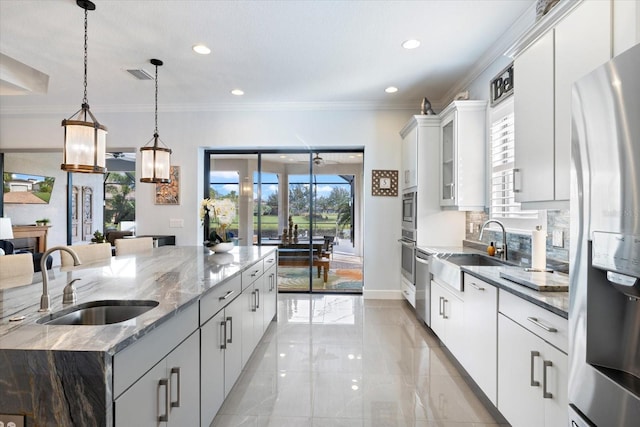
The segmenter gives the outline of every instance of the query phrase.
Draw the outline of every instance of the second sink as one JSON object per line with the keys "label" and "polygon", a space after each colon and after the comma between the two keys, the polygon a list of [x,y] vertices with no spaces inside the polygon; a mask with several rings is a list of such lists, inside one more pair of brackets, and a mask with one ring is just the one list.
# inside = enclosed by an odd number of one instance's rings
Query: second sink
{"label": "second sink", "polygon": [[105,325],[123,322],[134,318],[146,312],[159,305],[158,301],[148,300],[101,300],[80,304],[71,308],[62,310],[39,319],[36,323],[50,325]]}

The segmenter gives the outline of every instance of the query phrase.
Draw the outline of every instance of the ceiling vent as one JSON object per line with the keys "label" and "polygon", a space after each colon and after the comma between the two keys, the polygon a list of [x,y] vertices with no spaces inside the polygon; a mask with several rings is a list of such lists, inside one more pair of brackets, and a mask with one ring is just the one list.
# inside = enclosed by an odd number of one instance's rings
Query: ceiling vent
{"label": "ceiling vent", "polygon": [[127,69],[126,71],[128,72],[136,78],[140,80],[154,80],[154,78],[150,73],[145,70],[141,68],[142,69]]}

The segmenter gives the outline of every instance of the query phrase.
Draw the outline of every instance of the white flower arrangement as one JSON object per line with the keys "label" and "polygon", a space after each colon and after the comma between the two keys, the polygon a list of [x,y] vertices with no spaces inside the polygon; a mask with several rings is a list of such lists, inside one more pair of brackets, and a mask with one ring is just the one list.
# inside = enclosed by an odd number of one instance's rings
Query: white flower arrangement
{"label": "white flower arrangement", "polygon": [[219,226],[219,235],[225,243],[228,239],[226,228],[234,221],[236,214],[236,207],[234,202],[229,199],[214,199],[206,198],[201,201],[200,208],[200,218],[204,226],[205,216],[208,214],[210,221],[215,221]]}

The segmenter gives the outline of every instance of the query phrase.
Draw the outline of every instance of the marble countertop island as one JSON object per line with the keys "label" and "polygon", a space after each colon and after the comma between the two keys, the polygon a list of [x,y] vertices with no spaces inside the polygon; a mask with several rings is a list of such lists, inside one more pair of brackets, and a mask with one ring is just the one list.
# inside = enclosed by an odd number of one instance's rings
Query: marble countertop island
{"label": "marble countertop island", "polygon": [[[218,284],[235,275],[276,249],[272,247],[235,247],[230,253],[214,254],[204,247],[163,246],[146,253],[133,256],[116,256],[102,266],[91,265],[81,266],[65,273],[54,267],[49,273],[49,294],[51,298],[51,314],[68,307],[62,304],[62,290],[70,280],[81,279],[75,283],[78,297],[76,304],[98,300],[152,300],[160,302],[158,306],[131,320],[111,325],[90,326],[44,325],[35,322],[49,313],[38,312],[42,290],[41,273],[34,274],[34,284],[0,290],[0,349],[32,350],[92,351],[114,354],[173,316],[193,304]],[[23,316],[24,320],[10,321]]]}

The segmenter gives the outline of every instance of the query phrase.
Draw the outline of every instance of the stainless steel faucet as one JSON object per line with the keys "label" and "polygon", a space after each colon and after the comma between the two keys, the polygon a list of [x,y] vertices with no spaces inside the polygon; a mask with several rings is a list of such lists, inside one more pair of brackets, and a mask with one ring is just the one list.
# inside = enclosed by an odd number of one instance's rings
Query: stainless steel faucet
{"label": "stainless steel faucet", "polygon": [[[46,261],[49,255],[57,250],[66,252],[70,254],[74,261],[74,267],[82,264],[76,253],[66,246],[56,246],[46,250],[41,259],[40,264],[41,271],[42,273],[43,293],[41,297],[40,307],[39,311],[42,312],[50,311],[50,300],[48,290],[48,273],[46,265]],[[63,291],[64,295],[63,303],[70,303],[75,302],[75,290],[73,287],[74,280],[67,285]]]}
{"label": "stainless steel faucet", "polygon": [[491,223],[494,223],[500,226],[502,230],[502,242],[503,244],[501,249],[496,249],[496,252],[500,254],[501,259],[508,260],[507,249],[506,231],[504,225],[500,221],[491,219],[487,221],[482,225],[479,238],[481,241],[483,234],[483,232],[486,226]]}

